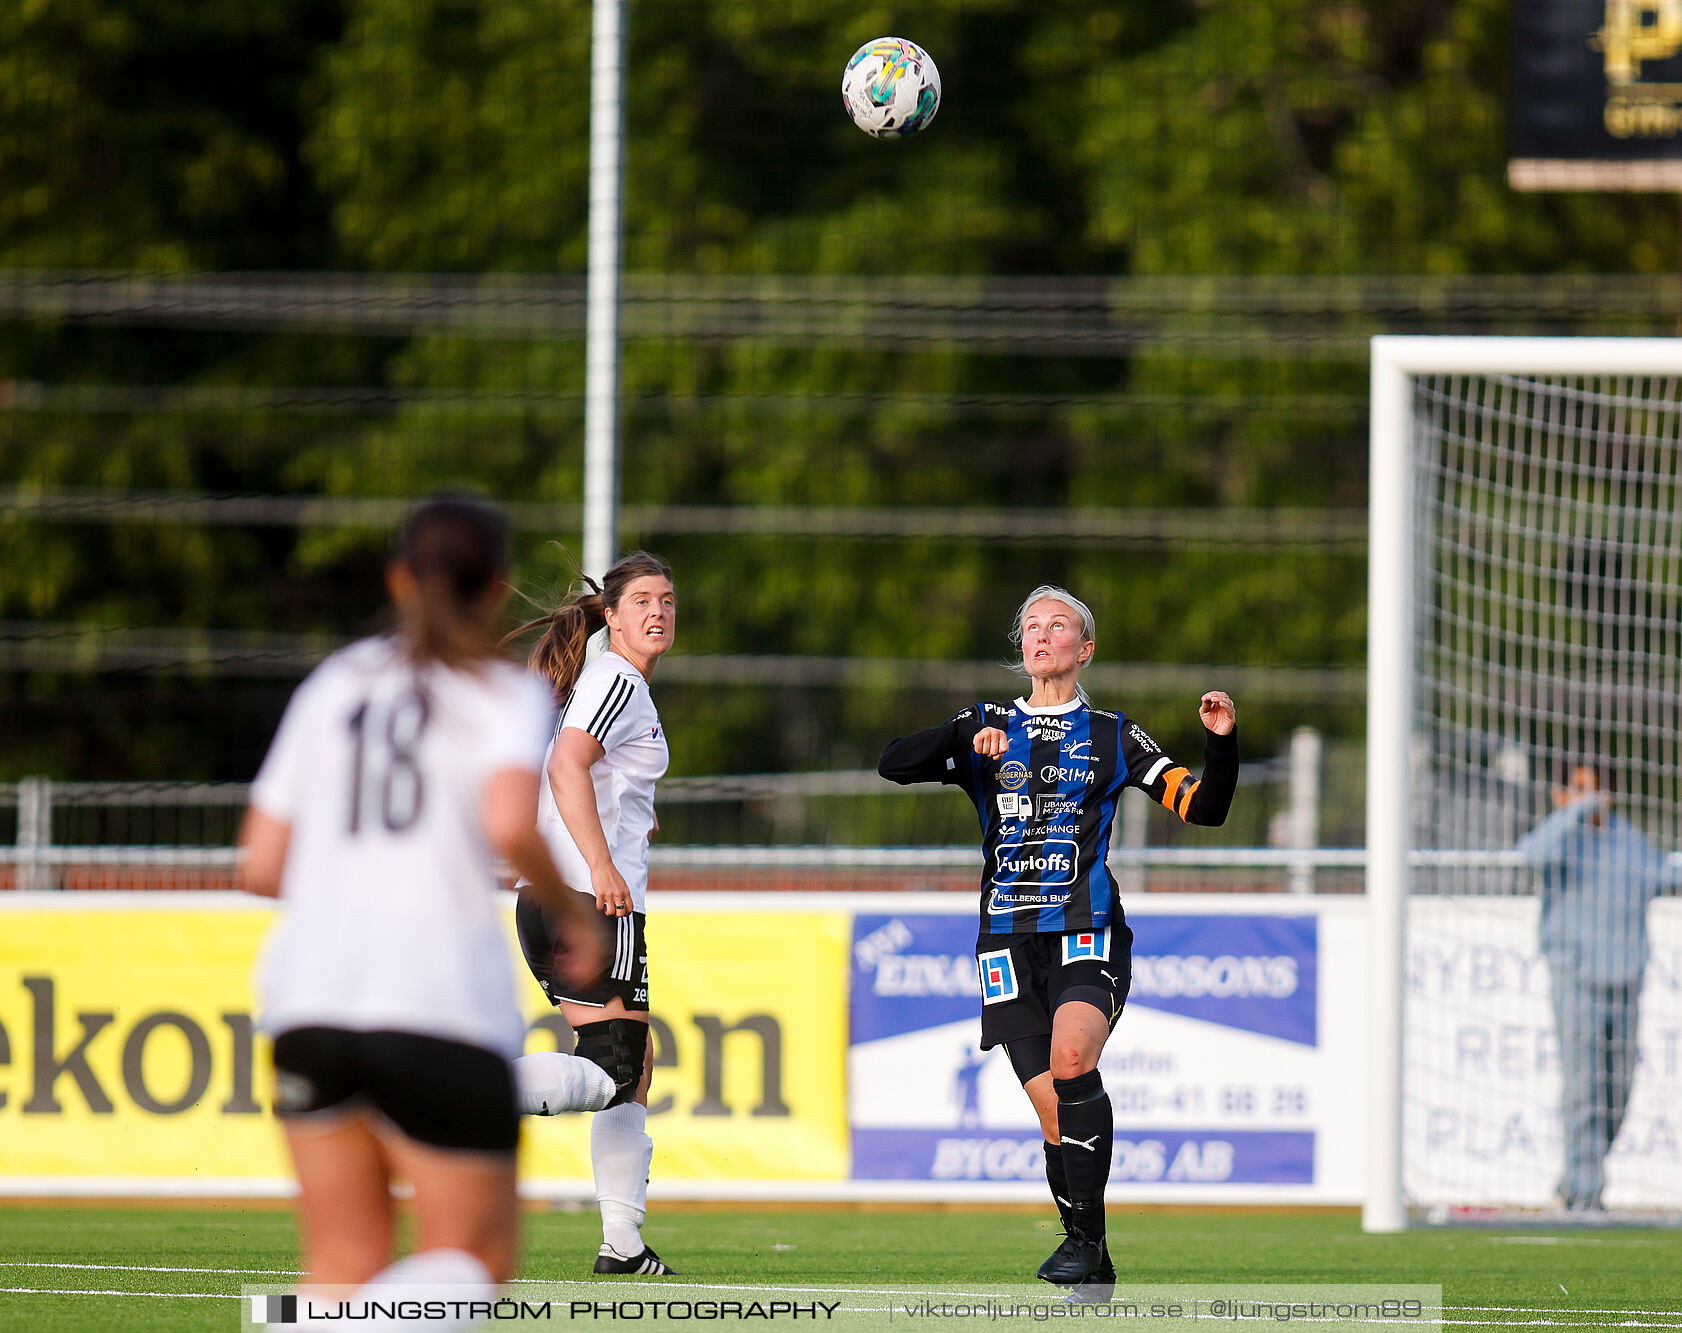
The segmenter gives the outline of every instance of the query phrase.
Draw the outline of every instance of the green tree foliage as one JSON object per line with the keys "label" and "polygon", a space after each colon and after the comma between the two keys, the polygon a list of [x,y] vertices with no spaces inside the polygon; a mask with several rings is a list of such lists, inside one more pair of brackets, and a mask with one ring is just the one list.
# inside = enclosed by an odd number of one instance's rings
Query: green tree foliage
{"label": "green tree foliage", "polygon": [[[1277,275],[1282,306],[1246,318],[1259,353],[1167,337],[1114,356],[985,352],[974,340],[912,346],[868,334],[827,339],[632,337],[623,365],[624,497],[630,504],[1357,508],[1365,501],[1364,366],[1342,355],[1266,349],[1298,275],[1668,271],[1677,255],[1671,202],[1640,196],[1518,196],[1504,186],[1509,8],[1502,0],[934,0],[910,18],[869,0],[634,0],[629,4],[625,259],[638,281],[821,276],[853,289],[940,278],[1177,276]],[[25,1],[0,17],[0,265],[22,267],[315,268],[550,278],[580,273],[586,257],[590,5],[584,0],[283,0],[267,5]],[[581,477],[582,343],[576,338],[294,336],[109,328],[48,321],[7,324],[0,378],[155,386],[363,386],[395,395],[360,413],[11,411],[0,426],[0,486],[399,496],[466,482],[509,500],[575,503]],[[679,567],[685,651],[938,659],[1003,658],[1003,624],[1022,591],[1043,579],[1072,582],[1099,608],[1109,660],[1352,666],[1363,657],[1364,570],[1360,556],[1328,545],[1255,551],[839,538],[706,537],[629,531]],[[357,632],[376,603],[380,541],[365,529],[255,530],[48,525],[0,516],[0,619]],[[963,702],[948,692],[859,689],[780,692],[773,724],[757,691],[670,686],[679,772],[868,763],[880,738]],[[901,144],[867,140],[839,112],[840,68],[857,44],[905,25],[943,69],[944,107],[926,134]],[[28,760],[71,773],[241,776],[275,715],[276,687],[216,746],[163,743],[175,722],[109,728],[103,765],[45,723]],[[1359,714],[1284,706],[1246,711],[1246,733],[1260,750],[1304,719],[1358,732]],[[540,596],[570,577],[565,551],[534,537],[521,549],[521,579]],[[1190,680],[1183,699],[1141,701],[1146,720],[1182,748],[1196,739]],[[11,676],[0,690],[62,696],[86,683]],[[1346,315],[1353,335],[1386,328],[1381,310]],[[202,694],[204,681],[148,685],[171,700]]]}
{"label": "green tree foliage", "polygon": [[0,263],[8,267],[142,269],[305,267],[331,262],[322,221],[322,197],[299,159],[304,83],[317,52],[338,33],[338,6],[330,0],[276,0],[256,5],[196,3],[190,0],[17,0],[0,10]]}

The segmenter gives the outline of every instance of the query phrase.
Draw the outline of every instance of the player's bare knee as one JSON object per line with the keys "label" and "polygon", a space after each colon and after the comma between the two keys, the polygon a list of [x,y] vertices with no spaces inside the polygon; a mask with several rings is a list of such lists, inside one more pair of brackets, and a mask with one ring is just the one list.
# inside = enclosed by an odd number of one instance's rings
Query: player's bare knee
{"label": "player's bare knee", "polygon": [[1051,1057],[1051,1072],[1054,1079],[1071,1079],[1088,1072],[1096,1067],[1096,1056],[1081,1043],[1077,1042],[1060,1043],[1053,1041]]}

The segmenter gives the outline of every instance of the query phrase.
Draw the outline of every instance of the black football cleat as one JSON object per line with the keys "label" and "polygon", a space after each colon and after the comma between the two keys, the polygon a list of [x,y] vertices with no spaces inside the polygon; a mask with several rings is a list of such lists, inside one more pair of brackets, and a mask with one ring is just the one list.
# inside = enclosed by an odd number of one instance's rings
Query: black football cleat
{"label": "black football cleat", "polygon": [[1065,1300],[1071,1304],[1106,1304],[1113,1300],[1116,1282],[1115,1270],[1107,1249],[1107,1242],[1102,1243],[1103,1257],[1099,1268],[1086,1279],[1075,1285]]}
{"label": "black football cleat", "polygon": [[641,1253],[633,1257],[622,1256],[605,1242],[601,1247],[592,1270],[597,1274],[660,1276],[677,1276],[677,1271],[664,1263],[652,1249],[645,1246]]}
{"label": "black football cleat", "polygon": [[[1094,1278],[1108,1263],[1104,1241],[1090,1237],[1076,1227],[1070,1227],[1056,1251],[1038,1268],[1037,1276],[1042,1280],[1061,1286],[1078,1286]],[[1113,1285],[1113,1266],[1110,1266],[1111,1280]]]}

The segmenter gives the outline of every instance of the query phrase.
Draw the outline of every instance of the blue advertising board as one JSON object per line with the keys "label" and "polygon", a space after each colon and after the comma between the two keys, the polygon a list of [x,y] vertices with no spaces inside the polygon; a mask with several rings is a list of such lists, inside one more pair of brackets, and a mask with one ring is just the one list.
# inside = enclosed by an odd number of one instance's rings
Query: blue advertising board
{"label": "blue advertising board", "polygon": [[[1130,999],[1099,1065],[1117,1118],[1112,1184],[1312,1186],[1316,1179],[1317,1085],[1326,1075],[1320,1043],[1320,924],[1315,914],[1140,914],[1129,918],[1134,934]],[[850,1091],[855,1180],[954,1181],[1043,1181],[1042,1135],[1002,1048],[978,1049],[982,978],[977,976],[973,914],[858,914],[854,927],[850,1009]]]}

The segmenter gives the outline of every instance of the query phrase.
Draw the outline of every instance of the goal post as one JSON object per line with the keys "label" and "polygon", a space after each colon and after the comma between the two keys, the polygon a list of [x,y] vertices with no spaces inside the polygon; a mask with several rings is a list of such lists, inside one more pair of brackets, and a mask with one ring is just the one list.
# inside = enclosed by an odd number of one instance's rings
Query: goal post
{"label": "goal post", "polygon": [[[1542,872],[1514,844],[1548,810],[1550,791],[1570,759],[1605,761],[1615,770],[1612,810],[1664,854],[1677,850],[1677,769],[1682,766],[1682,586],[1682,339],[1379,336],[1371,340],[1367,816],[1370,1043],[1366,1231],[1399,1231],[1411,1215],[1548,1207],[1569,1130],[1559,1108],[1565,1038],[1549,1031],[1552,957],[1543,958],[1536,925]],[[1682,1208],[1682,1168],[1644,1172],[1615,1206]],[[1435,996],[1438,980],[1461,966],[1486,968],[1463,995]],[[1647,1082],[1670,1076],[1652,1059],[1637,1078],[1628,1130]],[[1664,972],[1673,1016],[1682,979]],[[1491,1054],[1490,1031],[1514,1048]],[[1676,1089],[1647,1089],[1654,1104]]]}

